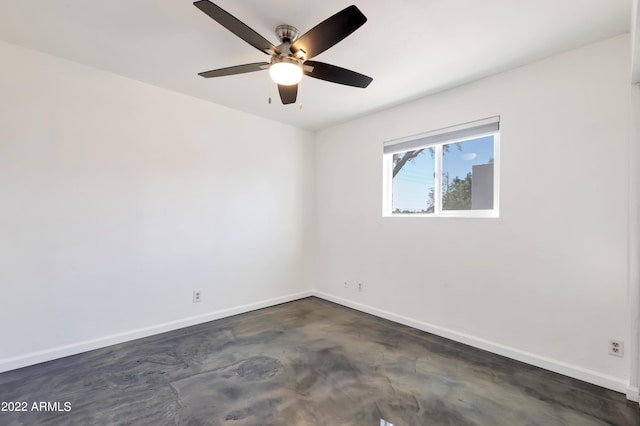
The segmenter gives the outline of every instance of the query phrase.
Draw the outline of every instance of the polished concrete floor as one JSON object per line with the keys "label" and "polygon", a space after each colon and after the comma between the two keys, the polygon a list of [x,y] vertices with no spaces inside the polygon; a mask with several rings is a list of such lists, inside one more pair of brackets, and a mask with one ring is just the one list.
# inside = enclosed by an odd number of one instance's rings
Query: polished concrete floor
{"label": "polished concrete floor", "polygon": [[0,412],[0,425],[415,425],[543,425],[638,425],[638,405],[627,401],[623,395],[501,357],[314,298],[309,298],[241,315],[0,374],[0,402],[26,402],[26,412]]}

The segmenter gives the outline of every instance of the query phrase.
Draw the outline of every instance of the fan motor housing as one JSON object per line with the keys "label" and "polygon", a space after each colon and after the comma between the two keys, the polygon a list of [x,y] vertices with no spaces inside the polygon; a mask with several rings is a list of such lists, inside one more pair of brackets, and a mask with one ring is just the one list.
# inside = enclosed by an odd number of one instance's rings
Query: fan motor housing
{"label": "fan motor housing", "polygon": [[276,28],[275,33],[281,42],[285,43],[286,42],[293,43],[298,37],[299,33],[298,29],[290,25],[280,25]]}

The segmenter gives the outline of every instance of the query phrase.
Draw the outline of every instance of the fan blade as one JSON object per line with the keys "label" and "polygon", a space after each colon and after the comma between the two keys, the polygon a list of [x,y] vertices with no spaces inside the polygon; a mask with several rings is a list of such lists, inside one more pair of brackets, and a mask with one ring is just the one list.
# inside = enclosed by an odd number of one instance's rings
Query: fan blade
{"label": "fan blade", "polygon": [[[319,79],[339,84],[356,87],[365,88],[372,82],[372,78],[362,74],[343,68],[322,62],[312,61],[306,61],[304,64],[303,71],[305,75]],[[309,71],[307,70],[307,66],[313,67],[313,69]]]}
{"label": "fan blade", "polygon": [[279,94],[284,105],[289,104],[295,103],[297,97],[298,85],[296,84],[294,85],[290,85],[286,86],[282,85],[278,85]]}
{"label": "fan blade", "polygon": [[265,62],[261,62],[257,63],[254,63],[235,66],[212,70],[204,72],[199,73],[200,76],[207,78],[226,76],[239,74],[263,70],[268,68],[269,63]]}
{"label": "fan blade", "polygon": [[267,40],[245,24],[218,6],[212,3],[208,0],[200,0],[193,3],[196,7],[220,24],[246,42],[259,50],[269,54],[278,54],[281,52]]}
{"label": "fan blade", "polygon": [[297,39],[291,46],[292,53],[298,53],[299,50],[303,50],[306,54],[305,59],[309,59],[323,52],[341,41],[365,23],[368,20],[354,4],[337,13],[319,24]]}

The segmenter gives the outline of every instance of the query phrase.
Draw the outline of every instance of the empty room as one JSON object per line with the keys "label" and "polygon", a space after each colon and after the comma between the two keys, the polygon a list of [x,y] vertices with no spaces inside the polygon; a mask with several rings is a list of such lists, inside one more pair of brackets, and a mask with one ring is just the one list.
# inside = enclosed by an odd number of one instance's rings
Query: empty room
{"label": "empty room", "polygon": [[639,425],[640,367],[640,17],[637,0],[427,0],[350,2],[191,0],[35,1],[1,0],[0,11],[0,425]]}

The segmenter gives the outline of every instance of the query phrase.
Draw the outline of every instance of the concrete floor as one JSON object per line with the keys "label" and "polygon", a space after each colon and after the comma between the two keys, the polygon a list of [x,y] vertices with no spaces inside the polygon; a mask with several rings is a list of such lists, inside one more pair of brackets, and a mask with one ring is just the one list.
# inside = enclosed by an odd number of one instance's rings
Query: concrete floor
{"label": "concrete floor", "polygon": [[27,412],[0,412],[0,425],[380,425],[579,425],[638,425],[638,404],[627,402],[623,395],[482,351],[314,298],[309,298],[290,303],[0,374],[0,402],[27,402]]}

